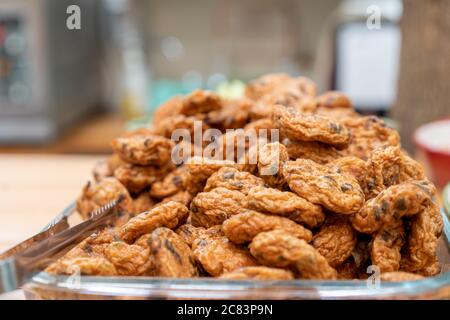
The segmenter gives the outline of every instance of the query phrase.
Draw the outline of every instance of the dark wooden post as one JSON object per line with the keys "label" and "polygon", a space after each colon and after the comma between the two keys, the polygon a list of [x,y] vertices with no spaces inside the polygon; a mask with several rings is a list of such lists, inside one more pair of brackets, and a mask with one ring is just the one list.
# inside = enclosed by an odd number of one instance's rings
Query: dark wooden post
{"label": "dark wooden post", "polygon": [[450,115],[450,0],[403,0],[404,11],[401,23],[402,37],[401,59],[397,101],[392,110],[392,116],[400,122],[404,148],[410,151],[414,149],[412,138],[414,130],[421,124]]}

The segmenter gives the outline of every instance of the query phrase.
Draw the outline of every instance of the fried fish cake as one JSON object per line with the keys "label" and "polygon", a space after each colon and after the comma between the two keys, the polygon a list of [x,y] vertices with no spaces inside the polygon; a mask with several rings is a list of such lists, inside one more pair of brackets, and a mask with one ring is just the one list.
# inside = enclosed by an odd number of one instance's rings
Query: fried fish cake
{"label": "fried fish cake", "polygon": [[349,109],[353,109],[352,103],[350,99],[343,93],[338,91],[327,91],[316,98],[319,107],[321,107],[333,109],[338,108]]}
{"label": "fried fish cake", "polygon": [[176,229],[176,232],[183,240],[187,244],[191,247],[194,241],[197,239],[206,232],[207,229],[202,227],[196,227],[191,224],[186,223],[182,225]]}
{"label": "fried fish cake", "polygon": [[121,227],[118,234],[121,239],[128,243],[132,243],[136,239],[143,234],[148,233],[159,227],[175,228],[186,221],[188,214],[188,210],[186,206],[178,202],[171,201],[171,202],[164,203],[157,206],[150,211],[142,213],[134,217]]}
{"label": "fried fish cake", "polygon": [[150,194],[154,198],[160,199],[168,197],[185,190],[187,185],[191,182],[191,176],[186,166],[182,165],[178,167],[165,176],[162,180],[156,182],[151,185]]}
{"label": "fried fish cake", "polygon": [[190,205],[191,215],[191,223],[195,226],[208,228],[221,223],[232,216],[243,212],[248,207],[246,197],[242,192],[219,187],[207,192],[198,193],[192,201]]}
{"label": "fried fish cake", "polygon": [[265,186],[254,186],[248,193],[247,197],[249,208],[262,212],[268,213],[281,216],[287,218],[311,228],[318,226],[325,220],[325,215],[321,207],[321,206],[314,204],[289,191],[281,191],[277,189],[264,187]]}
{"label": "fried fish cake", "polygon": [[360,232],[367,233],[374,233],[378,231],[384,226],[392,223],[402,217],[412,216],[423,211],[429,206],[432,201],[429,189],[427,191],[426,181],[411,181],[389,187],[383,191],[376,197],[366,202],[359,212],[352,217],[352,224],[354,228]]}
{"label": "fried fish cake", "polygon": [[398,146],[400,143],[400,137],[397,131],[387,126],[382,120],[375,116],[370,116],[366,117],[349,117],[341,119],[340,122],[349,129],[351,138],[350,139],[348,147],[342,151],[344,155],[359,157],[364,160],[368,160],[373,150],[381,146]]}
{"label": "fried fish cake", "polygon": [[312,141],[292,141],[287,139],[282,142],[285,144],[288,153],[291,160],[295,160],[299,158],[311,160],[320,164],[325,164],[331,162],[335,160],[341,156],[339,150],[329,145],[320,142]]}
{"label": "fried fish cake", "polygon": [[380,268],[380,272],[387,272],[398,271],[400,267],[401,255],[400,251],[405,242],[405,233],[402,220],[398,220],[390,224],[383,227],[374,237],[371,246],[371,255],[372,263]]}
{"label": "fried fish cake", "polygon": [[315,235],[314,235],[312,243],[313,247],[328,261],[329,265],[335,268],[343,263],[347,259],[350,257],[355,247],[357,240],[356,233],[352,227],[351,224],[346,217],[330,216],[325,223]]}
{"label": "fried fish cake", "polygon": [[193,197],[189,192],[185,191],[180,191],[168,197],[164,198],[161,202],[162,203],[164,203],[172,201],[178,202],[186,206],[187,207],[189,207]]}
{"label": "fried fish cake", "polygon": [[126,188],[115,178],[111,177],[108,177],[97,183],[89,182],[84,187],[81,195],[77,200],[77,210],[83,219],[88,219],[93,211],[105,205],[114,200],[122,199],[118,206],[119,211],[123,213],[123,217],[127,216],[132,209],[132,200],[130,195]]}
{"label": "fried fish cake", "polygon": [[346,95],[341,92],[335,91],[329,91],[324,93],[316,98],[317,107],[315,113],[321,115],[329,117],[338,120],[347,117],[359,117],[358,113],[354,111],[352,104],[350,100]]}
{"label": "fried fish cake", "polygon": [[263,214],[255,211],[247,211],[233,216],[223,222],[222,229],[225,235],[233,242],[237,244],[241,244],[249,242],[260,233],[275,230],[282,230],[300,239],[305,239],[308,243],[312,238],[312,232],[291,220],[282,217]]}
{"label": "fried fish cake", "polygon": [[292,280],[294,277],[292,271],[277,268],[273,268],[261,266],[257,266],[255,267],[245,267],[234,270],[234,271],[223,274],[219,277],[220,279],[235,280],[245,280],[249,279],[254,280]]}
{"label": "fried fish cake", "polygon": [[219,96],[213,92],[202,90],[196,90],[191,93],[183,98],[181,102],[181,107],[179,112],[184,115],[188,116],[192,116],[201,113],[207,113],[214,110],[218,110],[222,108],[222,102]]}
{"label": "fried fish cake", "polygon": [[325,143],[334,146],[339,149],[344,148],[348,145],[350,138],[350,134],[346,127],[339,122],[330,118],[316,115],[303,114],[298,112],[294,109],[280,105],[275,105],[272,118],[274,122],[279,128],[282,134],[286,136],[291,140],[298,141],[316,141]]}
{"label": "fried fish cake", "polygon": [[358,212],[365,202],[364,194],[356,179],[349,175],[342,173],[337,173],[327,167],[306,159],[296,159],[298,160],[285,162],[282,169],[282,173],[292,191],[311,202],[317,204],[319,204],[336,213],[351,214]]}
{"label": "fried fish cake", "polygon": [[102,257],[97,256],[95,257],[77,257],[69,259],[61,259],[49,266],[45,271],[51,274],[59,274],[72,275],[77,274],[81,275],[104,276],[112,276],[119,275],[113,264],[106,259]]}
{"label": "fried fish cake", "polygon": [[132,212],[134,216],[143,212],[149,211],[155,207],[156,203],[150,196],[148,192],[143,192],[132,201]]}
{"label": "fried fish cake", "polygon": [[370,177],[369,172],[368,164],[363,160],[359,158],[351,156],[344,156],[336,159],[327,164],[329,168],[337,173],[342,173],[353,176],[358,182],[366,197],[370,193],[368,185]]}
{"label": "fried fish cake", "polygon": [[155,182],[162,178],[173,167],[169,165],[163,167],[153,166],[141,166],[130,164],[125,164],[118,167],[114,172],[114,176],[126,187],[129,192],[134,193],[138,193],[145,189],[149,187]]}
{"label": "fried fish cake", "polygon": [[273,230],[275,231],[264,232],[259,234],[254,238],[249,247],[252,255],[262,264],[271,267],[278,267],[282,268],[289,267],[294,267],[299,274],[301,278],[308,279],[337,279],[337,272],[328,263],[326,259],[315,249],[305,241],[297,238],[292,235],[281,230]]}
{"label": "fried fish cake", "polygon": [[262,76],[250,82],[246,87],[245,95],[249,98],[255,100],[259,100],[269,95],[278,94],[292,94],[304,96],[315,96],[317,91],[316,86],[311,80],[305,77],[292,77],[284,73],[275,73]]}
{"label": "fried fish cake", "polygon": [[257,266],[258,264],[250,254],[246,248],[233,244],[226,236],[206,236],[195,240],[192,246],[195,259],[209,275],[216,277],[243,267]]}
{"label": "fried fish cake", "polygon": [[215,188],[222,187],[230,190],[234,190],[242,192],[244,194],[248,194],[249,190],[256,186],[264,186],[264,180],[251,174],[247,172],[240,171],[235,168],[231,167],[223,167],[209,177],[206,183],[204,190],[206,192],[210,191]]}
{"label": "fried fish cake", "polygon": [[368,174],[368,178],[369,198],[373,198],[385,189],[393,185],[413,180],[422,180],[426,178],[422,165],[405,154],[399,146],[390,146],[388,147],[380,147],[374,150],[369,159],[367,164]]}
{"label": "fried fish cake", "polygon": [[133,164],[145,166],[152,165],[158,165],[160,166],[165,165],[171,161],[171,154],[174,144],[171,140],[161,136],[153,135],[137,135],[139,136],[125,137],[120,137],[113,140],[112,145],[113,150],[125,161]]}
{"label": "fried fish cake", "polygon": [[220,169],[224,167],[230,167],[239,168],[239,165],[235,162],[231,160],[221,160],[211,159],[204,157],[200,157],[196,156],[187,160],[185,163],[191,178],[190,183],[187,187],[187,190],[194,194],[202,190],[207,180],[212,174],[216,172]]}
{"label": "fried fish cake", "polygon": [[278,142],[271,143],[267,143],[259,149],[258,156],[258,170],[260,177],[262,177],[267,184],[273,187],[283,187],[286,183],[285,179],[281,173],[281,169],[284,163],[289,160],[289,155],[284,145]]}
{"label": "fried fish cake", "polygon": [[153,261],[152,267],[153,275],[161,277],[181,278],[198,277],[198,271],[193,254],[190,248],[178,234],[167,228],[162,227],[154,230],[149,239],[151,254]]}
{"label": "fried fish cake", "polygon": [[[180,114],[168,117],[155,124],[154,129],[154,134],[165,137],[170,139],[174,135],[176,138],[176,130],[181,130],[177,132],[179,132],[184,138],[184,134],[186,134],[186,138],[190,137],[190,142],[194,144],[194,137],[196,132],[199,132],[196,134],[201,134],[209,128],[207,124],[200,120],[192,116],[187,116]],[[185,132],[181,132],[182,129]]]}
{"label": "fried fish cake", "polygon": [[436,257],[436,252],[438,240],[442,232],[443,226],[443,222],[437,202],[431,202],[426,208],[421,211],[411,219],[410,228],[408,236],[407,243],[405,250],[406,255],[403,258],[402,265],[402,269],[412,272],[420,271],[426,268],[430,268],[423,273],[429,273],[433,270],[439,272],[439,264],[435,265]]}
{"label": "fried fish cake", "polygon": [[104,251],[105,257],[114,265],[118,275],[131,276],[148,275],[152,264],[149,249],[141,246],[132,244],[132,245],[126,243],[122,241],[114,241],[107,246]]}
{"label": "fried fish cake", "polygon": [[218,128],[219,130],[224,131],[227,129],[236,129],[241,128],[245,126],[249,120],[249,111],[253,106],[253,102],[248,99],[243,98],[239,99],[225,99],[222,103],[223,107],[219,110],[214,110],[208,113],[204,121],[210,126],[214,128]]}

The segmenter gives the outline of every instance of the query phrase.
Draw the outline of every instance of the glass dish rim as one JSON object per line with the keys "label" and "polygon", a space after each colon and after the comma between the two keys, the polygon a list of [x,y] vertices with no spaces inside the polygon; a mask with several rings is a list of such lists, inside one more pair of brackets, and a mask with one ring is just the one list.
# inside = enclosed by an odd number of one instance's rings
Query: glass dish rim
{"label": "glass dish rim", "polygon": [[[414,281],[394,282],[382,281],[379,287],[369,286],[366,280],[329,280],[325,281],[300,279],[280,281],[233,280],[208,278],[182,279],[147,277],[115,277],[93,276],[80,276],[77,284],[73,285],[73,276],[53,275],[43,272],[36,274],[24,287],[25,291],[37,288],[82,295],[128,296],[133,297],[150,298],[154,296],[167,296],[171,298],[224,298],[231,294],[233,298],[240,295],[247,296],[253,294],[257,296],[264,290],[263,296],[291,298],[309,298],[380,298],[394,296],[402,296],[429,294],[448,287],[450,293],[450,270],[437,276]],[[444,224],[443,236],[450,247],[450,224],[449,217],[441,208]]]}

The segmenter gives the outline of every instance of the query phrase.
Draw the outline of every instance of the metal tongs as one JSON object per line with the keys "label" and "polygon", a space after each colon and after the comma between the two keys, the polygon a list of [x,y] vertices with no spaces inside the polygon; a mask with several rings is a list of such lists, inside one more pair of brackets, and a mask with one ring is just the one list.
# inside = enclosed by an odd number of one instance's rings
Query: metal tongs
{"label": "metal tongs", "polygon": [[18,289],[30,279],[36,273],[43,270],[52,262],[63,255],[84,239],[96,231],[111,225],[117,217],[117,206],[124,199],[120,197],[90,213],[91,218],[83,222],[72,227],[69,226],[68,217],[74,212],[75,204],[73,203],[60,214],[51,221],[41,232],[30,238],[24,241],[0,255],[0,294],[6,292]]}

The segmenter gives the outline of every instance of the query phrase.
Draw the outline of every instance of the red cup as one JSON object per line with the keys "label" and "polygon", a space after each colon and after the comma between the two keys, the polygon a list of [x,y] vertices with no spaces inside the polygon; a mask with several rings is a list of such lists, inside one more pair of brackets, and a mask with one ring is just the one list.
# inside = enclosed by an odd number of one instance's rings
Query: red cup
{"label": "red cup", "polygon": [[438,188],[443,188],[446,184],[450,182],[450,119],[443,119],[423,125],[416,130],[414,134],[414,141],[419,150],[425,157],[432,179]]}

